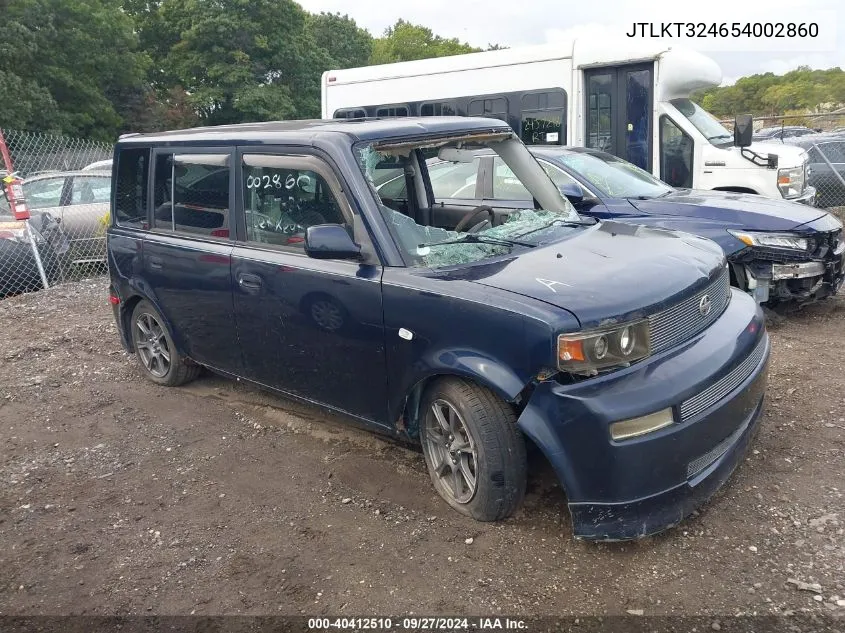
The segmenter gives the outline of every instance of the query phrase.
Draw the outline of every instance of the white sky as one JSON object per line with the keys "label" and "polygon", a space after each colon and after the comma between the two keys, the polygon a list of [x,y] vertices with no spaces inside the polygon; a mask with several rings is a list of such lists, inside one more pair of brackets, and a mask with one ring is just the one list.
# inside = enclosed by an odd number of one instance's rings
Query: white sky
{"label": "white sky", "polygon": [[585,0],[574,2],[563,0],[430,0],[399,2],[386,2],[378,0],[298,0],[303,7],[312,12],[326,11],[345,13],[376,36],[400,18],[429,27],[438,35],[457,38],[483,48],[489,43],[497,43],[513,47],[551,42],[574,35],[611,39],[622,38],[634,22],[686,22],[729,23],[762,22],[804,23],[815,21],[819,26],[819,38],[742,41],[736,40],[683,40],[682,45],[700,50],[715,59],[721,66],[725,83],[731,83],[740,76],[769,71],[781,74],[802,64],[816,68],[845,67],[845,3],[839,0],[708,0],[683,7],[677,1]]}

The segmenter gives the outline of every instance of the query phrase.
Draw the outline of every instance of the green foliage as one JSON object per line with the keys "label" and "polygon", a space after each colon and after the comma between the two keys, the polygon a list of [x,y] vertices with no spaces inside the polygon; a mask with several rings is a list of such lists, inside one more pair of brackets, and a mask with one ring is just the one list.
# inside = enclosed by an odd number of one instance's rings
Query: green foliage
{"label": "green foliage", "polygon": [[346,15],[321,12],[315,15],[308,15],[306,19],[306,33],[315,45],[325,50],[332,60],[331,67],[337,69],[366,66],[372,51],[373,39],[369,32],[362,28],[358,27],[354,20]]}
{"label": "green foliage", "polygon": [[838,67],[825,70],[812,70],[807,67],[800,67],[781,76],[770,73],[753,75],[739,79],[734,85],[714,88],[699,93],[693,97],[704,108],[718,117],[730,118],[739,113],[751,113],[758,116],[782,114],[788,111],[802,111],[806,112],[827,111],[845,104],[845,71]]}
{"label": "green foliage", "polygon": [[370,60],[370,64],[380,64],[462,54],[481,51],[455,38],[444,38],[434,35],[431,29],[410,23],[400,19],[393,26],[386,29],[383,37],[374,40]]}
{"label": "green foliage", "polygon": [[76,136],[105,139],[112,139],[120,129],[131,100],[141,92],[149,58],[138,50],[138,39],[134,32],[132,19],[122,11],[118,0],[11,0],[5,7],[0,24],[0,79],[3,83],[0,101],[0,126],[56,131]]}

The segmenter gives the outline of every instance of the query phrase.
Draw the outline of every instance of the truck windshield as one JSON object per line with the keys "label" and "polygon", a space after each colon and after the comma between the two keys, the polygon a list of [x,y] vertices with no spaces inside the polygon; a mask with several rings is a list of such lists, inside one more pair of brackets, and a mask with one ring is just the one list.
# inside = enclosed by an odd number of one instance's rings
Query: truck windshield
{"label": "truck windshield", "polygon": [[703,134],[707,141],[717,145],[724,144],[728,144],[733,142],[733,136],[716,118],[697,104],[686,98],[670,99],[670,103],[691,122],[696,129]]}
{"label": "truck windshield", "polygon": [[[464,264],[509,254],[516,250],[531,248],[543,242],[556,240],[592,221],[581,219],[528,150],[510,131],[493,130],[478,133],[456,134],[405,141],[396,139],[356,145],[356,152],[361,169],[369,184],[388,227],[407,264],[411,266],[434,268]],[[526,189],[536,202],[528,208],[495,211],[481,202],[486,196],[478,188],[481,157],[492,155],[490,149],[508,166],[513,179]],[[440,186],[432,187],[427,161],[435,158],[440,163],[453,163],[460,178],[447,188],[449,199],[439,197]],[[433,191],[435,200],[427,201],[426,191]]]}

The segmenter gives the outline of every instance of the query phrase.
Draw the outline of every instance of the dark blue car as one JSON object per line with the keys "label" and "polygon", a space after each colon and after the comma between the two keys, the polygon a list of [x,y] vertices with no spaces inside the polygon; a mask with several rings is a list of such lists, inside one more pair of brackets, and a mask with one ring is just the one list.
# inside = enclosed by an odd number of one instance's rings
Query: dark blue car
{"label": "dark blue car", "polygon": [[[552,179],[568,197],[580,214],[601,219],[610,219],[688,232],[713,240],[722,247],[729,261],[732,285],[751,293],[758,302],[771,306],[786,302],[806,303],[836,294],[845,276],[845,242],[842,238],[842,223],[823,209],[751,194],[703,190],[675,189],[632,164],[612,155],[592,149],[538,146],[530,148]],[[490,205],[498,217],[504,217],[513,209],[532,204],[530,195],[504,162],[489,151],[480,151],[472,164],[431,159],[428,164],[435,198],[439,203],[468,209],[480,205]],[[404,182],[397,176],[381,185],[381,194],[400,200],[404,198]],[[466,185],[468,173],[479,172],[470,187]]]}
{"label": "dark blue car", "polygon": [[[158,384],[175,387],[196,377],[202,367],[325,407],[369,429],[420,443],[435,489],[455,510],[483,521],[502,519],[518,509],[525,491],[530,442],[551,462],[567,495],[575,536],[592,539],[635,539],[678,523],[721,486],[744,455],[761,415],[770,345],[760,309],[748,295],[731,289],[725,255],[716,243],[686,234],[579,216],[511,129],[496,119],[443,118],[353,121],[306,121],[244,125],[122,137],[115,150],[112,224],[107,237],[112,303],[123,345],[136,355],[143,374]],[[473,166],[481,150],[500,158],[533,202],[505,212],[485,205],[466,207],[437,200],[427,160]],[[476,191],[489,172],[451,176],[453,191]],[[405,198],[390,198],[383,190],[399,173]]]}

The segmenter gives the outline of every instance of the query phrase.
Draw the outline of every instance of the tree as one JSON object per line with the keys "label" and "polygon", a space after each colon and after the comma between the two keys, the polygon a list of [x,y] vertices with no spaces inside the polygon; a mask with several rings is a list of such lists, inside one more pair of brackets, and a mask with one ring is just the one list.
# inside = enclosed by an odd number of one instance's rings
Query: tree
{"label": "tree", "polygon": [[469,44],[460,42],[457,38],[445,38],[434,35],[431,29],[410,23],[400,19],[393,26],[386,29],[383,38],[374,39],[370,64],[380,64],[462,54],[481,51]]}
{"label": "tree", "polygon": [[208,124],[218,124],[318,116],[320,109],[320,74],[330,67],[332,61],[328,53],[315,45],[305,32],[306,12],[292,0],[230,0],[226,2],[213,2],[206,0],[163,0],[160,9],[162,19],[173,27],[179,40],[171,47],[163,61],[163,76],[171,77],[187,92],[189,100],[201,121]]}
{"label": "tree", "polygon": [[372,51],[373,39],[368,31],[357,26],[354,20],[345,15],[321,12],[315,15],[308,15],[306,19],[306,33],[315,45],[325,50],[332,59],[332,68],[338,69],[355,67],[367,65]]}
{"label": "tree", "polygon": [[703,107],[719,117],[731,117],[738,113],[751,113],[757,115],[775,115],[795,110],[804,112],[827,111],[845,105],[845,72],[840,67],[823,70],[813,70],[804,65],[779,77],[770,72],[741,78],[734,85],[709,89],[693,96]]}
{"label": "tree", "polygon": [[148,58],[138,50],[138,40],[133,30],[132,19],[122,11],[118,0],[11,0],[5,8],[0,26],[0,77],[3,97],[0,103],[0,125],[65,133],[69,135],[112,140],[121,128],[127,103],[144,88],[143,81]]}

